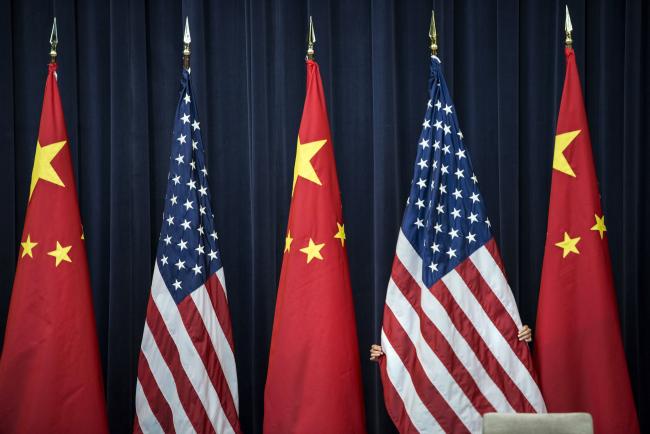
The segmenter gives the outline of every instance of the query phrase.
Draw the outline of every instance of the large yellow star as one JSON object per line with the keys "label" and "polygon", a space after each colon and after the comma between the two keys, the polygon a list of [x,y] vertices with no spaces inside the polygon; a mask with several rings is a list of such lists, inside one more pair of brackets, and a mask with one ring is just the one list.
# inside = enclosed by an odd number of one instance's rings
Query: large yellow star
{"label": "large yellow star", "polygon": [[334,236],[334,238],[340,239],[342,247],[344,244],[346,238],[345,234],[344,225],[337,222],[338,231]]}
{"label": "large yellow star", "polygon": [[32,259],[33,258],[32,249],[39,243],[33,242],[32,242],[30,238],[30,234],[28,234],[26,241],[20,243],[23,248],[23,251],[21,257],[21,258],[27,256],[25,255],[29,255]]}
{"label": "large yellow star", "polygon": [[563,258],[565,258],[568,254],[572,252],[576,254],[580,253],[577,247],[577,243],[580,241],[581,237],[571,238],[566,231],[564,234],[564,240],[557,243],[555,245],[563,249]]}
{"label": "large yellow star", "polygon": [[289,230],[285,238],[285,247],[284,252],[286,252],[290,251],[291,244],[293,240],[292,236],[291,238],[290,230]]}
{"label": "large yellow star", "polygon": [[64,146],[66,142],[65,140],[42,147],[38,141],[34,159],[34,164],[32,174],[30,189],[30,199],[38,181],[41,179],[63,187],[66,187],[52,165],[52,161]]}
{"label": "large yellow star", "polygon": [[322,140],[301,144],[300,141],[300,137],[298,137],[294,170],[293,184],[292,191],[292,196],[296,183],[299,176],[304,178],[320,186],[322,184],[311,162],[311,160],[314,156],[325,144],[327,140]]}
{"label": "large yellow star", "polygon": [[56,249],[47,253],[47,254],[56,258],[56,262],[55,264],[57,268],[61,262],[64,261],[68,262],[72,262],[68,254],[72,246],[63,247],[57,240],[56,245]]}
{"label": "large yellow star", "polygon": [[307,255],[307,263],[310,263],[313,258],[316,258],[320,260],[324,260],[320,253],[320,251],[326,243],[315,244],[310,237],[308,246],[305,247],[299,250]]}
{"label": "large yellow star", "polygon": [[557,170],[570,176],[577,177],[563,152],[581,132],[581,130],[576,130],[556,135],[553,162],[553,169]]}
{"label": "large yellow star", "polygon": [[604,221],[604,215],[600,217],[599,216],[595,214],[595,216],[596,224],[589,229],[593,230],[598,231],[600,235],[600,237],[602,240],[604,236],[604,232],[607,230]]}

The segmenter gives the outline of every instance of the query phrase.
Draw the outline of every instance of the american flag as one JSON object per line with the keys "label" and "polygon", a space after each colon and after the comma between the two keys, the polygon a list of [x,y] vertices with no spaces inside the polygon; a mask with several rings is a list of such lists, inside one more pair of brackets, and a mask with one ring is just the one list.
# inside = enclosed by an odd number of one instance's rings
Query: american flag
{"label": "american flag", "polygon": [[528,346],[516,338],[522,325],[514,298],[507,281],[497,246],[490,230],[490,224],[458,123],[455,109],[443,77],[439,58],[432,56],[428,103],[418,147],[413,179],[399,235],[386,298],[381,336],[381,342],[385,355],[380,363],[387,410],[400,432],[481,432],[482,415],[487,412],[545,412],[545,406],[536,379]]}
{"label": "american flag", "polygon": [[238,387],[230,316],[224,275],[211,206],[201,128],[191,90],[189,72],[184,70],[173,130],[173,140],[163,218],[141,347],[136,390],[136,417],[133,432],[154,433],[162,432],[193,433],[241,433],[238,415]]}

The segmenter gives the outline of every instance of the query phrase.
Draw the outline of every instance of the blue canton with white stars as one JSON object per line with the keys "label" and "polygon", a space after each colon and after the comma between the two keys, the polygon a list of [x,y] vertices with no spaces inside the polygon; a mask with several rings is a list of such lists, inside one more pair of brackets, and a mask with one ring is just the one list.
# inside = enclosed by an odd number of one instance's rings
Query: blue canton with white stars
{"label": "blue canton with white stars", "polygon": [[177,304],[199,287],[222,266],[217,242],[218,238],[214,225],[214,219],[210,204],[210,195],[208,185],[208,173],[205,162],[204,146],[201,137],[201,128],[192,94],[190,82],[190,74],[184,69],[178,105],[175,115],[168,181],[163,217],[163,222],[157,252],[157,264],[167,287]]}
{"label": "blue canton with white stars", "polygon": [[439,59],[432,55],[429,85],[429,99],[419,141],[412,185],[402,223],[402,231],[423,260],[423,282],[429,287],[467,258],[471,254],[491,239],[490,224],[469,156],[463,142],[463,135],[459,127],[456,112],[443,76]]}

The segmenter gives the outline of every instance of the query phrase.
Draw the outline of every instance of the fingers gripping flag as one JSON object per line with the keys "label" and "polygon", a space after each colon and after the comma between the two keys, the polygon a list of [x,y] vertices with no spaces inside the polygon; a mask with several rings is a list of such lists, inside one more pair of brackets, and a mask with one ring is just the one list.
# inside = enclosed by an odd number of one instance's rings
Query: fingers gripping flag
{"label": "fingers gripping flag", "polygon": [[452,101],[443,77],[439,58],[432,56],[428,103],[419,142],[413,179],[398,239],[385,305],[381,341],[386,356],[381,361],[381,373],[387,410],[400,432],[481,432],[481,415],[487,412],[545,412],[545,406],[537,384],[528,345],[517,340],[517,332],[522,326],[513,295],[507,281],[496,243],[491,233],[485,206],[463,140]]}
{"label": "fingers gripping flag", "polygon": [[173,131],[173,141],[162,225],[141,348],[136,389],[136,416],[134,432],[160,432],[241,433],[238,415],[238,390],[233,341],[224,274],[220,256],[208,188],[208,175],[196,107],[193,101],[188,70],[184,71]]}

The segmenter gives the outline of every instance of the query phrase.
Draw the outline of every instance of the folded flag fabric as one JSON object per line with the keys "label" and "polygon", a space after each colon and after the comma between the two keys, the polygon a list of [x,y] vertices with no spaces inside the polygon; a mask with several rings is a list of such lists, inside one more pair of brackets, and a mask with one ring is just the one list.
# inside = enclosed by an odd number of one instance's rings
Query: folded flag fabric
{"label": "folded flag fabric", "polygon": [[0,433],[108,433],[108,428],[101,368],[85,244],[68,139],[57,81],[57,63],[50,63],[48,72],[30,187],[30,193],[9,310],[3,350],[0,360]]}
{"label": "folded flag fabric", "polygon": [[396,251],[386,297],[381,337],[385,357],[380,358],[381,374],[387,411],[400,432],[481,432],[481,415],[487,412],[545,412],[545,406],[538,386],[528,345],[516,337],[522,325],[514,298],[505,276],[504,269],[475,176],[438,58],[432,55],[429,84],[429,98],[418,146],[413,179],[397,241]]}
{"label": "folded flag fabric", "polygon": [[293,181],[293,190],[274,320],[265,392],[264,433],[365,433],[365,420],[355,317],[345,245],[346,239],[334,154],[319,68],[316,62],[307,60],[307,91],[297,145]]}
{"label": "folded flag fabric", "polygon": [[609,254],[605,217],[601,209],[598,185],[593,159],[588,125],[574,52],[572,48],[565,48],[566,74],[557,124],[546,242],[537,315],[535,343],[535,357],[540,376],[540,384],[550,412],[588,412],[593,416],[595,433],[639,433],[639,428],[621,336],[615,291]]}
{"label": "folded flag fabric", "polygon": [[154,269],[139,362],[136,390],[136,415],[133,432],[162,433],[241,433],[238,412],[238,388],[232,332],[224,273],[211,205],[206,164],[199,120],[191,89],[189,72],[184,70],[174,123],[170,166],[162,225]]}

